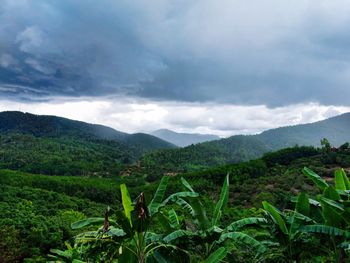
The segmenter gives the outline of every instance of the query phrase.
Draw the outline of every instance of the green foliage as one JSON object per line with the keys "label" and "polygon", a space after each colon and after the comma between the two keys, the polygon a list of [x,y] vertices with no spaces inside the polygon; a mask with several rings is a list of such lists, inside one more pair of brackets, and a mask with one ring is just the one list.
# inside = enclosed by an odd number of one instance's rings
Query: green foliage
{"label": "green foliage", "polygon": [[[49,191],[26,187],[17,187],[4,185],[0,185],[0,229],[7,229],[9,232],[3,232],[2,239],[5,244],[3,244],[4,254],[7,258],[0,262],[13,262],[26,258],[33,257],[34,258],[45,254],[53,247],[60,247],[64,241],[71,238],[77,233],[70,229],[69,224],[80,219],[86,215],[91,215],[97,211],[103,209],[103,205],[86,200],[80,199]],[[17,244],[15,247],[10,244]]]}
{"label": "green foliage", "polygon": [[[172,150],[163,150],[147,154],[141,160],[142,165],[149,169],[158,169],[168,172],[189,172],[215,166],[241,162],[253,159],[259,158],[265,153],[299,145],[319,147],[321,138],[325,137],[329,139],[322,139],[321,142],[324,151],[327,155],[328,162],[333,162],[336,155],[332,154],[334,149],[331,148],[331,144],[337,146],[350,139],[348,131],[350,130],[349,114],[342,115],[319,122],[303,125],[291,126],[268,130],[260,134],[247,136],[240,135],[218,140],[189,146],[184,148]],[[301,154],[299,150],[294,151],[289,149],[284,152],[284,156],[280,156],[276,160],[273,155],[270,158],[272,162],[277,161],[281,164],[288,164],[289,159],[294,153]],[[305,146],[303,154],[309,156],[316,155],[315,150]],[[349,148],[345,145],[339,149],[345,151]]]}
{"label": "green foliage", "polygon": [[[265,219],[251,218],[244,221],[239,221],[232,223],[228,226],[222,228],[220,221],[224,209],[228,201],[229,185],[229,177],[228,174],[225,178],[218,201],[215,206],[211,219],[209,220],[207,215],[211,213],[205,209],[205,207],[199,197],[186,199],[186,204],[184,207],[180,201],[181,208],[182,207],[191,212],[189,216],[192,220],[191,227],[188,226],[185,230],[179,229],[166,237],[167,241],[177,242],[188,243],[195,242],[197,252],[192,257],[198,257],[206,262],[218,262],[222,260],[230,250],[230,246],[244,244],[250,247],[256,252],[261,252],[265,250],[265,248],[261,243],[250,236],[242,232],[237,232],[242,228],[248,225],[255,225],[259,222],[265,221],[263,220]],[[184,187],[191,191],[194,191],[191,185],[182,177],[181,181]],[[197,256],[199,248],[202,251]]]}
{"label": "green foliage", "polygon": [[317,174],[311,170],[305,167],[303,170],[304,175],[305,175],[311,179],[321,190],[323,190],[328,187],[328,185],[324,179],[323,179]]}
{"label": "green foliage", "polygon": [[[206,212],[197,194],[186,180],[182,178],[183,186],[191,192],[181,192],[175,193],[164,199],[164,197],[169,179],[162,179],[150,204],[146,206],[143,192],[132,205],[131,200],[125,185],[121,185],[123,212],[116,215],[116,222],[109,219],[107,211],[104,218],[91,218],[71,224],[74,228],[86,226],[97,223],[104,225],[96,231],[83,233],[76,237],[74,248],[85,252],[80,254],[80,258],[90,261],[94,259],[89,252],[100,244],[95,259],[105,255],[111,260],[117,259],[123,262],[126,252],[129,261],[145,262],[154,258],[166,262],[173,262],[169,254],[173,250],[180,251],[191,257],[210,262],[221,262],[230,250],[230,244],[244,244],[261,254],[266,248],[258,241],[247,234],[238,231],[245,226],[265,222],[262,218],[252,218],[232,224],[222,230],[219,226],[219,219],[228,200],[229,177],[227,176],[224,182],[218,203],[215,209],[211,221],[207,219]],[[174,208],[166,209],[170,202],[186,207],[186,211],[193,211],[189,216],[193,218],[193,223],[181,222]],[[198,254],[198,248],[194,249],[188,246],[184,249],[182,245],[194,243],[203,250],[203,254]],[[59,256],[64,257],[72,254],[55,250],[54,252]],[[159,232],[159,227],[150,223],[158,221],[164,232]],[[162,256],[163,250],[168,250],[167,256]],[[131,224],[124,224],[127,219]],[[111,247],[105,244],[112,244]]]}
{"label": "green foliage", "polygon": [[222,247],[220,247],[209,256],[204,262],[205,263],[213,263],[220,262],[226,257],[227,253],[227,252],[226,248]]}
{"label": "green foliage", "polygon": [[134,210],[134,206],[133,205],[128,191],[125,184],[121,184],[123,185],[120,185],[121,194],[122,198],[122,203],[124,210],[124,214],[129,221],[130,222],[130,226],[132,226],[131,212]]}
{"label": "green foliage", "polygon": [[291,148],[287,148],[277,151],[265,154],[262,158],[265,162],[268,167],[270,167],[277,164],[284,165],[289,165],[294,159],[309,157],[317,155],[319,152],[313,147],[309,147],[305,146],[299,147],[298,146]]}
{"label": "green foliage", "polygon": [[91,175],[110,176],[119,174],[124,169],[125,165],[130,163],[136,159],[128,149],[120,143],[113,141],[108,141],[86,138],[62,137],[36,137],[32,135],[22,134],[0,134],[0,169],[10,169],[39,174],[56,175]]}
{"label": "green foliage", "polygon": [[249,160],[260,157],[264,153],[271,150],[252,136],[236,136],[231,138],[210,142],[206,142],[195,145],[188,146],[184,148],[165,150],[160,150],[152,152],[143,156],[140,161],[145,170],[145,171],[156,170],[164,172],[182,172],[197,171],[205,168],[232,163],[236,163]]}
{"label": "green foliage", "polygon": [[321,143],[322,148],[325,152],[329,152],[331,149],[331,145],[327,138],[324,138],[320,140],[320,145]]}
{"label": "green foliage", "polygon": [[[160,173],[156,167],[144,175],[134,165],[130,176],[107,178],[92,176],[59,176],[35,175],[18,171],[0,170],[0,222],[3,238],[0,243],[0,262],[13,262],[27,260],[42,262],[49,252],[54,260],[76,261],[83,260],[111,262],[112,256],[123,262],[134,257],[130,250],[143,247],[150,262],[177,262],[180,254],[183,262],[207,260],[218,251],[218,255],[227,255],[225,260],[231,262],[252,262],[257,261],[276,262],[277,257],[284,261],[293,260],[305,262],[330,260],[348,259],[349,229],[349,180],[345,173],[350,167],[349,149],[328,153],[321,153],[312,148],[295,147],[266,155],[262,158],[243,163],[220,166],[201,171],[175,175],[159,180],[146,181],[150,174],[159,179]],[[137,197],[134,202],[129,197],[129,208],[132,225],[124,212],[122,201],[128,199],[118,190],[123,184],[128,186],[129,196]],[[324,159],[327,154],[335,154],[335,159],[325,163]],[[100,217],[108,204],[112,208],[106,217]],[[77,228],[85,226],[87,232],[78,235]],[[283,221],[287,231],[282,232],[279,223]],[[71,244],[75,240],[77,245],[67,246],[63,240],[68,240]],[[259,209],[261,201],[266,201],[263,209]],[[344,165],[344,170],[337,170],[340,164]],[[291,198],[295,201],[295,208],[290,203]],[[226,176],[230,172],[230,184]],[[147,215],[142,221],[139,215]],[[74,221],[73,229],[68,227]],[[313,168],[302,170],[306,166]]]}
{"label": "green foliage", "polygon": [[[350,196],[348,192],[344,191],[344,182],[348,179],[343,170],[335,170],[335,181],[339,179],[337,188],[328,185],[323,179],[310,169],[304,167],[303,172],[308,177],[323,191],[323,194],[317,196],[318,203],[314,200],[311,202],[306,194],[302,193],[298,196],[294,210],[285,210],[282,212],[267,202],[262,203],[267,214],[272,220],[275,226],[270,230],[273,235],[274,239],[278,242],[283,254],[287,255],[286,261],[305,261],[312,260],[318,257],[332,258],[332,262],[344,262],[350,258],[347,254],[346,247],[342,244],[348,244],[350,239],[350,233],[348,230],[350,226],[349,217],[349,208],[347,202]],[[310,247],[314,246],[319,249],[306,251],[304,247]],[[311,208],[311,204],[316,207]]]}
{"label": "green foliage", "polygon": [[[75,243],[74,248],[79,248],[89,251],[81,254],[80,257],[88,261],[93,260],[100,259],[101,255],[105,255],[111,260],[117,259],[123,261],[126,257],[129,262],[136,261],[141,263],[154,257],[159,259],[162,258],[160,249],[178,249],[169,243],[175,235],[179,237],[178,232],[166,233],[171,235],[158,234],[154,233],[149,230],[149,224],[159,217],[166,221],[165,223],[170,226],[170,232],[180,226],[176,213],[173,209],[169,210],[169,217],[159,209],[163,207],[161,204],[176,200],[179,196],[186,197],[186,196],[174,194],[169,198],[163,199],[168,182],[168,178],[163,178],[160,183],[151,203],[147,207],[144,193],[141,193],[133,204],[125,184],[120,185],[122,199],[123,213],[116,213],[116,221],[109,219],[109,211],[106,212],[104,218],[90,218],[71,224],[75,228],[81,228],[92,224],[99,223],[104,225],[97,231],[91,231],[80,234],[75,239]],[[100,245],[101,243],[100,252],[92,257],[88,252]],[[102,246],[106,243],[112,244],[110,246]],[[166,232],[169,228],[165,228]]]}

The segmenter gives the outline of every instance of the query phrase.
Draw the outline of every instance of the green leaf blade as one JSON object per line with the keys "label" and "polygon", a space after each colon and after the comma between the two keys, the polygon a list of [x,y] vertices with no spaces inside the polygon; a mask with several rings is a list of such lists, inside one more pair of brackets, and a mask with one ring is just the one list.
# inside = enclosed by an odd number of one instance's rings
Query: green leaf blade
{"label": "green leaf blade", "polygon": [[163,200],[167,187],[169,179],[169,177],[167,176],[163,176],[165,177],[162,177],[161,181],[159,184],[155,194],[148,207],[151,216],[158,212],[159,209]]}
{"label": "green leaf blade", "polygon": [[317,174],[310,169],[306,167],[304,167],[302,171],[304,175],[311,179],[321,190],[325,190],[324,189],[329,186],[328,185],[324,179],[323,179]]}
{"label": "green leaf blade", "polygon": [[220,198],[215,207],[212,222],[212,226],[217,225],[219,222],[220,218],[222,214],[222,209],[226,206],[228,201],[229,187],[229,176],[228,174],[225,178],[221,191],[220,196]]}
{"label": "green leaf blade", "polygon": [[226,256],[228,252],[226,248],[224,247],[220,247],[209,256],[204,262],[205,263],[217,263],[222,261]]}
{"label": "green leaf blade", "polygon": [[134,210],[134,207],[131,200],[129,193],[125,184],[121,184],[120,187],[122,199],[122,204],[124,209],[124,213],[127,218],[128,219],[131,226],[132,226],[131,212]]}
{"label": "green leaf blade", "polygon": [[91,225],[101,225],[103,224],[105,219],[103,218],[88,218],[83,220],[82,220],[72,223],[71,226],[72,229],[78,229]]}
{"label": "green leaf blade", "polygon": [[282,232],[283,233],[287,235],[288,234],[288,230],[279,210],[266,201],[263,201],[262,203],[264,208],[270,215],[275,223],[278,224],[279,227]]}
{"label": "green leaf blade", "polygon": [[300,193],[298,197],[295,210],[299,213],[305,215],[305,216],[309,216],[310,210],[310,204],[308,196],[304,193]]}
{"label": "green leaf blade", "polygon": [[343,169],[339,169],[335,171],[335,188],[336,190],[340,190],[345,191],[346,189],[346,187],[344,179],[343,173],[345,173]]}

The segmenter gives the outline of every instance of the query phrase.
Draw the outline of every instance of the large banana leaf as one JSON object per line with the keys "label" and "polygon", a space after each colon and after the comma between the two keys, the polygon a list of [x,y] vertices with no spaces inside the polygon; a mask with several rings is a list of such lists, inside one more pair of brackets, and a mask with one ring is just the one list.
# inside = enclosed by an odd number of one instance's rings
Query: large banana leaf
{"label": "large banana leaf", "polygon": [[344,170],[342,169],[343,180],[346,188],[346,190],[350,190],[350,181],[346,174]]}
{"label": "large banana leaf", "polygon": [[[319,202],[320,201],[317,201],[311,198],[308,198],[309,202],[310,205],[314,206],[319,207],[321,206]],[[296,203],[298,201],[298,197],[291,197],[291,201]]]}
{"label": "large banana leaf", "polygon": [[331,207],[335,210],[339,212],[343,212],[344,210],[344,208],[342,204],[338,202],[328,198],[321,196],[320,198],[321,206],[323,202],[324,203]]}
{"label": "large banana leaf", "polygon": [[348,222],[350,219],[343,215],[345,211],[343,205],[336,201],[323,197],[321,197],[320,200],[322,207],[323,213],[323,217],[325,218],[327,225],[329,225],[335,227],[340,227],[343,221]]}
{"label": "large banana leaf", "polygon": [[225,247],[220,247],[209,256],[204,262],[205,263],[218,263],[222,261],[226,256],[227,255],[227,251]]}
{"label": "large banana leaf", "polygon": [[160,207],[164,197],[166,190],[168,184],[169,178],[168,176],[163,176],[165,177],[162,177],[161,181],[157,189],[155,194],[148,207],[149,211],[151,216],[156,213],[157,213]]}
{"label": "large banana leaf", "polygon": [[[130,223],[129,219],[128,219],[123,211],[118,210],[114,212],[116,213],[115,214],[118,227],[119,226],[125,231],[128,236],[132,236],[134,233],[134,231]],[[112,222],[111,219],[110,222]]]}
{"label": "large banana leaf", "polygon": [[254,249],[259,253],[263,253],[266,249],[266,247],[261,243],[255,239],[248,235],[244,233],[240,232],[229,232],[221,235],[219,240],[218,241],[219,244],[227,240],[228,239],[234,240],[244,244]]}
{"label": "large banana leaf", "polygon": [[265,210],[266,211],[269,213],[274,222],[278,225],[280,229],[284,234],[288,234],[288,230],[286,226],[285,222],[281,215],[281,212],[276,208],[266,201],[263,201],[262,203]]}
{"label": "large banana leaf", "polygon": [[335,171],[335,186],[336,190],[339,190],[343,191],[347,190],[347,186],[345,180],[346,177],[345,172],[343,169],[339,169]]}
{"label": "large banana leaf", "polygon": [[288,215],[288,222],[293,223],[292,221],[298,220],[299,221],[303,221],[305,223],[311,223],[311,222],[315,223],[315,221],[311,218],[296,211],[292,210],[286,210],[288,209],[284,210],[284,214],[287,215]]}
{"label": "large banana leaf", "polygon": [[158,209],[165,206],[170,202],[175,202],[180,198],[195,198],[199,196],[199,194],[194,192],[177,192],[179,193],[175,193],[166,198],[159,206]]}
{"label": "large banana leaf", "polygon": [[201,230],[205,230],[211,227],[207,216],[206,211],[203,205],[199,200],[200,199],[194,198],[196,199],[191,200],[191,205],[195,213],[194,218]]}
{"label": "large banana leaf", "polygon": [[218,224],[222,213],[222,209],[226,206],[228,201],[229,187],[229,175],[227,175],[224,181],[222,189],[221,188],[220,198],[215,207],[213,216],[212,221],[212,226],[216,225]]}
{"label": "large banana leaf", "polygon": [[249,218],[245,218],[234,222],[225,228],[225,231],[236,231],[241,228],[250,225],[254,225],[267,224],[268,222],[265,218],[251,217]]}
{"label": "large banana leaf", "polygon": [[329,186],[325,188],[323,192],[323,197],[324,197],[331,200],[337,201],[341,199],[341,198],[339,194],[334,188],[333,186]]}
{"label": "large banana leaf", "polygon": [[183,230],[177,230],[173,232],[164,237],[163,240],[164,242],[169,243],[172,241],[173,241],[184,236],[189,236],[193,234],[189,231]]}
{"label": "large banana leaf", "polygon": [[298,197],[295,210],[299,213],[305,215],[305,216],[309,216],[310,210],[310,205],[308,197],[305,193],[300,193]]}
{"label": "large banana leaf", "polygon": [[350,237],[350,232],[335,227],[324,225],[308,225],[301,228],[301,231],[307,233],[314,233],[325,234],[331,236],[340,236],[348,238]]}
{"label": "large banana leaf", "polygon": [[83,220],[82,220],[72,223],[71,226],[72,229],[78,229],[91,225],[101,225],[103,224],[105,219],[103,218],[88,218]]}
{"label": "large banana leaf", "polygon": [[304,175],[305,175],[309,178],[322,190],[329,186],[328,185],[324,179],[323,179],[318,175],[314,172],[308,168],[304,167],[302,171]]}
{"label": "large banana leaf", "polygon": [[122,204],[124,209],[124,213],[127,218],[128,219],[131,226],[132,226],[131,212],[132,212],[134,208],[130,197],[129,193],[125,184],[121,184],[120,187],[122,199]]}

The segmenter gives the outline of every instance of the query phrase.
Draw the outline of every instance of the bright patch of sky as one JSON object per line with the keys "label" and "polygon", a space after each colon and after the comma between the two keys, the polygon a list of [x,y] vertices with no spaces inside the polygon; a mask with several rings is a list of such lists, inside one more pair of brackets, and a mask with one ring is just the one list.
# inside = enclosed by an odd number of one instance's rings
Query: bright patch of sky
{"label": "bright patch of sky", "polygon": [[325,106],[314,103],[304,104],[298,104],[274,108],[268,108],[264,105],[248,106],[241,106],[225,104],[164,102],[145,100],[137,100],[128,98],[120,99],[102,99],[82,98],[73,100],[64,98],[57,99],[46,102],[15,102],[7,100],[0,100],[0,111],[11,110],[21,111],[44,115],[54,115],[92,123],[103,124],[128,133],[143,132],[150,132],[156,129],[165,128],[180,132],[214,134],[224,137],[236,134],[255,134],[271,128],[289,125],[293,125],[318,121],[350,111],[350,107],[330,106]]}

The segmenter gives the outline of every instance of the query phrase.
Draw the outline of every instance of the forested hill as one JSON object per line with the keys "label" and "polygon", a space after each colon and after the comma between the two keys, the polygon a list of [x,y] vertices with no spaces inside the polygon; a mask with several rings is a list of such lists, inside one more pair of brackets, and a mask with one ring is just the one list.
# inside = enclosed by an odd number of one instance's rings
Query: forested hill
{"label": "forested hill", "polygon": [[136,134],[129,134],[120,132],[108,127],[81,122],[53,116],[40,116],[27,113],[17,112],[0,112],[0,168],[20,170],[33,173],[53,174],[64,175],[116,175],[128,165],[136,161],[144,153],[158,149],[174,148],[175,146],[154,136],[140,133]]}
{"label": "forested hill", "polygon": [[345,142],[350,140],[350,113],[346,113],[341,115],[313,123],[291,126],[268,130],[256,136],[258,138],[263,142],[274,150],[292,146],[296,144],[301,145],[307,145],[320,146],[320,139],[327,138],[333,146],[339,146]]}
{"label": "forested hill", "polygon": [[163,150],[155,151],[145,155],[141,159],[141,166],[149,170],[153,170],[157,167],[164,172],[178,172],[198,170],[219,165],[223,165],[229,163],[236,163],[245,160],[259,158],[262,154],[271,150],[255,136],[248,136],[238,135],[230,138],[188,146],[188,147],[169,150]]}
{"label": "forested hill", "polygon": [[320,141],[323,137],[329,139],[331,145],[338,146],[343,143],[350,140],[350,113],[346,113],[338,116],[314,123],[284,127],[266,131],[260,134],[247,136],[239,135],[234,136],[224,139],[194,145],[179,149],[163,150],[150,153],[143,157],[141,162],[144,167],[149,168],[157,167],[167,172],[190,171],[197,170],[213,166],[250,160],[262,156],[264,153],[296,145],[315,146],[320,146]]}
{"label": "forested hill", "polygon": [[141,133],[131,134],[121,132],[106,126],[86,123],[85,122],[77,121],[55,116],[36,115],[28,113],[6,111],[8,112],[0,112],[0,133],[9,132],[13,132],[29,134],[36,136],[49,137],[69,136],[90,138],[95,139],[112,140],[124,143],[130,146],[138,146],[143,145],[147,150],[145,151],[163,148],[174,148],[175,146],[168,142],[151,135]]}

